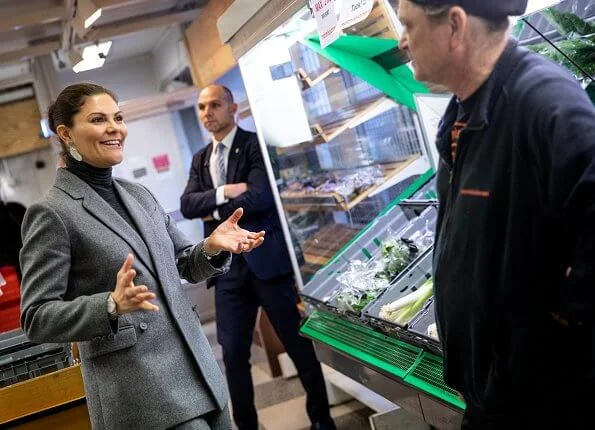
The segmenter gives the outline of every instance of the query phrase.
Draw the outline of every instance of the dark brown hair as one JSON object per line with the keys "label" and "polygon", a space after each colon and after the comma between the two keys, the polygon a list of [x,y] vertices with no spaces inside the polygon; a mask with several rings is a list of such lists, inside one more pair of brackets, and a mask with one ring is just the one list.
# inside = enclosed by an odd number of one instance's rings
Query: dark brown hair
{"label": "dark brown hair", "polygon": [[48,120],[50,129],[56,134],[62,147],[63,155],[68,153],[65,143],[61,139],[58,135],[56,130],[59,125],[64,125],[69,128],[73,126],[74,116],[78,113],[85,102],[87,97],[102,94],[107,94],[117,103],[117,97],[113,92],[99,85],[91,83],[79,83],[68,86],[61,91],[56,100],[48,109]]}

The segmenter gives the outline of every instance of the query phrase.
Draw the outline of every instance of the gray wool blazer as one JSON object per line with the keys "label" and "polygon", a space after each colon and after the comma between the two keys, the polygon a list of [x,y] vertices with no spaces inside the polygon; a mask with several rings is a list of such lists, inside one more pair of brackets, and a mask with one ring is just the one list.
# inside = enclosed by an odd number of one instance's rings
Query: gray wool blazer
{"label": "gray wool blazer", "polygon": [[[22,280],[21,325],[32,342],[78,342],[88,406],[93,429],[164,429],[228,405],[228,396],[223,378],[195,311],[181,288],[180,277],[194,283],[228,271],[231,260],[230,256],[221,268],[214,268],[201,253],[202,243],[192,247],[146,187],[122,180],[115,180],[115,187],[138,230],[134,229],[86,183],[65,169],[59,169],[55,184],[42,201],[28,208],[22,227],[23,247],[21,252]],[[116,275],[129,252],[135,255],[136,285],[144,284],[157,295],[156,303],[160,308],[160,312],[140,311],[123,315],[115,322],[108,319],[106,298],[116,285]]]}

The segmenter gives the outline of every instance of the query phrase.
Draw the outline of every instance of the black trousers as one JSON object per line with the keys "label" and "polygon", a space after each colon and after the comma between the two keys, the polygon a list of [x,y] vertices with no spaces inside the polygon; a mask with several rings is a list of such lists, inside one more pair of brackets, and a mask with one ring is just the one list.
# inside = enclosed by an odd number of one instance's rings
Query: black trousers
{"label": "black trousers", "polygon": [[595,394],[591,392],[582,392],[571,387],[557,387],[544,392],[536,390],[525,390],[521,395],[512,392],[507,394],[509,401],[498,413],[487,411],[472,405],[468,404],[461,428],[463,430],[531,430],[536,429],[545,430],[549,429],[582,430],[594,428],[592,420],[592,410],[595,403]]}
{"label": "black trousers", "polygon": [[257,315],[258,307],[262,306],[295,366],[299,377],[307,395],[306,407],[309,418],[313,422],[327,423],[331,420],[326,391],[321,368],[314,351],[311,341],[299,335],[298,331],[300,316],[296,306],[296,297],[292,273],[268,280],[259,280],[252,272],[242,256],[234,256],[230,271],[216,281],[215,293],[218,342],[222,347],[227,379],[232,403],[234,421],[240,430],[258,430],[257,413],[254,404],[254,393],[249,360],[253,333]]}

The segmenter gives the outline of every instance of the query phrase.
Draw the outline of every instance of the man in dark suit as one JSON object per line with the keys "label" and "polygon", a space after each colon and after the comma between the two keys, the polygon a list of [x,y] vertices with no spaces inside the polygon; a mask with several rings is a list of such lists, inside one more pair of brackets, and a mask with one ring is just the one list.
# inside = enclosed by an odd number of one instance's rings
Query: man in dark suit
{"label": "man in dark suit", "polygon": [[311,342],[298,334],[300,316],[296,306],[296,297],[291,264],[258,140],[256,134],[237,127],[234,118],[237,108],[229,88],[211,84],[201,92],[198,103],[200,121],[212,135],[213,141],[194,155],[187,186],[181,198],[181,211],[186,218],[203,218],[206,236],[217,227],[221,219],[225,219],[239,207],[245,209],[241,227],[258,231],[264,230],[266,234],[264,244],[250,253],[233,258],[230,271],[225,275],[214,279],[218,341],[221,345],[232,402],[234,419],[240,430],[257,430],[258,424],[249,360],[253,333],[258,307],[262,306],[295,365],[307,395],[306,407],[313,429],[335,429],[329,410],[323,375]]}

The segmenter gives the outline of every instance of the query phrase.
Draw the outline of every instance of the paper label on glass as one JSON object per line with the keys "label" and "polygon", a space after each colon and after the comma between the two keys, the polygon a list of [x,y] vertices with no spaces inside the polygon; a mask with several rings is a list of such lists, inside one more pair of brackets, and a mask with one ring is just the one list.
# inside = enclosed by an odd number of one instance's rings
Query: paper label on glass
{"label": "paper label on glass", "polygon": [[339,17],[340,21],[340,28],[344,29],[366,19],[372,10],[374,5],[374,0],[342,0],[341,4],[342,4]]}
{"label": "paper label on glass", "polygon": [[320,44],[323,49],[338,39],[341,33],[335,9],[335,0],[315,0],[310,3],[316,19],[318,32],[320,39]]}

